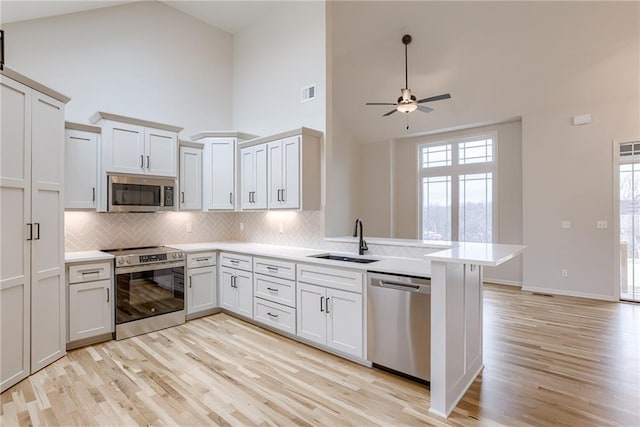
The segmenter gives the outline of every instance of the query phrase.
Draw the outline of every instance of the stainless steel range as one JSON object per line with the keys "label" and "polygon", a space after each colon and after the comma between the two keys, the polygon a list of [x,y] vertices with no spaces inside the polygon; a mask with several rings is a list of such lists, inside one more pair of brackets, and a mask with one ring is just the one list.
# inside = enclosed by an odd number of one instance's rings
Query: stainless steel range
{"label": "stainless steel range", "polygon": [[115,256],[115,272],[116,282],[115,299],[116,303],[115,312],[115,338],[118,340],[185,323],[184,284],[185,257],[182,251],[167,247],[160,247],[148,247],[105,250]]}

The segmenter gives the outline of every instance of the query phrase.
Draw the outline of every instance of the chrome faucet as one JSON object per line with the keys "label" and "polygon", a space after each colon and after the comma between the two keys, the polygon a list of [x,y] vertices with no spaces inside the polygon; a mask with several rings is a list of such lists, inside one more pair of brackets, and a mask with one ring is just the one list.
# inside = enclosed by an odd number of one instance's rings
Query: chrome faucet
{"label": "chrome faucet", "polygon": [[364,255],[364,251],[368,250],[368,247],[366,242],[363,238],[363,224],[360,218],[357,218],[355,222],[354,232],[353,233],[353,237],[358,237],[358,224],[359,226],[359,255]]}

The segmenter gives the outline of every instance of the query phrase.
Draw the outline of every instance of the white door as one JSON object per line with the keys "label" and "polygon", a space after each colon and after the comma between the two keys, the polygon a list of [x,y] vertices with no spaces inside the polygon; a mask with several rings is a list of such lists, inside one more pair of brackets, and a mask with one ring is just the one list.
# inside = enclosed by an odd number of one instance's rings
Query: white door
{"label": "white door", "polygon": [[281,193],[282,204],[281,205],[282,208],[299,208],[300,204],[299,198],[300,194],[300,136],[286,138],[282,142],[282,185],[283,189]]}
{"label": "white door", "polygon": [[207,143],[207,148],[208,158],[207,165],[210,169],[209,174],[210,180],[207,184],[210,191],[208,195],[209,203],[206,209],[217,210],[233,210],[235,206],[235,139],[231,138],[215,138]]}
{"label": "white door", "polygon": [[177,133],[168,131],[155,129],[145,129],[145,173],[152,175],[175,177],[177,176]]}
{"label": "white door", "polygon": [[187,314],[192,314],[217,307],[216,266],[204,267],[194,269],[190,269],[188,275]]}
{"label": "white door", "polygon": [[34,235],[32,243],[31,278],[31,373],[38,370],[66,354],[66,316],[64,268],[64,200],[63,196],[64,154],[64,104],[49,97],[34,91],[32,101],[32,222],[34,226]]}
{"label": "white door", "polygon": [[282,141],[275,141],[267,144],[268,174],[268,208],[276,208],[281,207],[282,201],[283,179],[283,166]]}
{"label": "white door", "polygon": [[620,282],[619,294],[621,300],[640,302],[640,140],[617,144],[618,172],[618,190],[619,222]]}
{"label": "white door", "polygon": [[254,147],[255,175],[255,183],[253,201],[253,209],[267,209],[267,144],[262,144]]}
{"label": "white door", "polygon": [[103,137],[106,171],[113,172],[139,174],[144,174],[146,170],[146,164],[144,156],[145,146],[144,127],[121,123],[111,122],[103,128]]}
{"label": "white door", "polygon": [[253,203],[253,198],[255,190],[255,153],[254,146],[240,149],[241,175],[241,209],[245,210],[254,208]]}
{"label": "white door", "polygon": [[327,343],[327,321],[325,309],[326,289],[318,286],[302,283],[298,283],[297,296],[297,335],[323,345]]}
{"label": "white door", "polygon": [[31,90],[25,86],[0,75],[1,124],[0,129],[0,227],[2,235],[0,242],[0,393],[28,376],[30,372],[30,260],[31,254],[28,228],[26,224],[30,223],[31,189],[30,183],[31,169]]}
{"label": "white door", "polygon": [[74,284],[69,285],[69,342],[91,337],[112,332],[112,302],[111,279]]}
{"label": "white door", "polygon": [[358,357],[362,357],[363,342],[362,299],[362,294],[359,294],[332,289],[327,289],[325,308],[327,312],[327,345],[335,349]]}
{"label": "white door", "polygon": [[65,133],[65,178],[64,182],[65,204],[65,208],[81,208],[96,209],[96,197],[98,134],[74,129],[67,129]]}
{"label": "white door", "polygon": [[235,282],[238,299],[237,309],[236,312],[249,318],[253,318],[253,274],[248,272],[237,270]]}
{"label": "white door", "polygon": [[234,283],[235,271],[226,267],[222,267],[220,277],[220,303],[221,307],[232,311],[236,311],[237,303],[237,294]]}
{"label": "white door", "polygon": [[202,210],[202,150],[197,148],[189,147],[180,147],[180,177],[179,181],[180,189],[180,210]]}

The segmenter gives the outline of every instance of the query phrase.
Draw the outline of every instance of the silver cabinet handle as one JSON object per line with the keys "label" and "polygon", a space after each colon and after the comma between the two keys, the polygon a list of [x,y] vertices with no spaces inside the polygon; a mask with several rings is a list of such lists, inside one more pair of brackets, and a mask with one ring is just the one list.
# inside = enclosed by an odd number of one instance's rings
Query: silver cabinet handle
{"label": "silver cabinet handle", "polygon": [[229,200],[230,204],[233,204],[233,198],[232,200],[233,194],[231,191],[229,194]]}
{"label": "silver cabinet handle", "polygon": [[279,289],[275,288],[267,287],[266,289],[272,292],[276,292],[277,294],[278,290]]}
{"label": "silver cabinet handle", "polygon": [[208,261],[209,259],[209,257],[201,257],[199,258],[195,258],[195,261],[199,262]]}
{"label": "silver cabinet handle", "polygon": [[31,223],[27,223],[26,225],[28,228],[28,238],[25,240],[29,241],[33,240],[33,224]]}
{"label": "silver cabinet handle", "polygon": [[185,194],[183,190],[181,193],[181,203],[184,203],[185,198]]}
{"label": "silver cabinet handle", "polygon": [[269,316],[274,318],[278,318],[278,314],[274,314],[270,312],[267,312],[267,316],[268,314]]}
{"label": "silver cabinet handle", "polygon": [[282,201],[285,202],[286,200],[285,193],[285,189],[282,189]]}
{"label": "silver cabinet handle", "polygon": [[106,288],[107,298],[106,302],[110,302],[110,289],[108,288]]}
{"label": "silver cabinet handle", "polygon": [[239,264],[239,260],[233,259],[232,258],[229,262],[235,265]]}
{"label": "silver cabinet handle", "polygon": [[321,296],[320,301],[320,311],[323,312],[324,312],[323,304],[324,296]]}
{"label": "silver cabinet handle", "polygon": [[281,194],[281,189],[278,189],[278,201],[282,201]]}
{"label": "silver cabinet handle", "polygon": [[100,274],[100,270],[86,270],[88,271],[83,271],[81,272],[82,276],[89,275],[94,275],[94,274],[98,275]]}
{"label": "silver cabinet handle", "polygon": [[189,276],[189,288],[192,288],[192,276]]}
{"label": "silver cabinet handle", "polygon": [[140,164],[140,168],[144,168],[144,156],[142,155],[140,155],[141,162]]}
{"label": "silver cabinet handle", "polygon": [[95,202],[96,200],[96,191],[95,187],[92,187],[92,202]]}
{"label": "silver cabinet handle", "polygon": [[271,272],[278,272],[278,268],[273,266],[267,266],[266,269]]}
{"label": "silver cabinet handle", "polygon": [[32,238],[34,239],[32,240],[39,240],[40,238],[40,223],[34,223],[34,224],[36,227],[36,236]]}
{"label": "silver cabinet handle", "polygon": [[328,297],[326,298],[325,307],[326,312],[327,314],[331,313],[329,311],[329,304],[330,298]]}
{"label": "silver cabinet handle", "polygon": [[145,156],[147,157],[147,169],[151,168],[150,167],[150,157],[149,155]]}

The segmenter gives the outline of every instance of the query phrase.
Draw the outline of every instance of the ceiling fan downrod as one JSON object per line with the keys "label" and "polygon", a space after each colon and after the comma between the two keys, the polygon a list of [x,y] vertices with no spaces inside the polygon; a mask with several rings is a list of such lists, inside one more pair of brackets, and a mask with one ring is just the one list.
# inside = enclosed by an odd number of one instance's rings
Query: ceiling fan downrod
{"label": "ceiling fan downrod", "polygon": [[413,38],[409,35],[407,34],[403,36],[402,41],[405,46],[405,89],[408,89],[408,58],[408,53],[407,55],[408,48],[408,44],[410,44]]}

